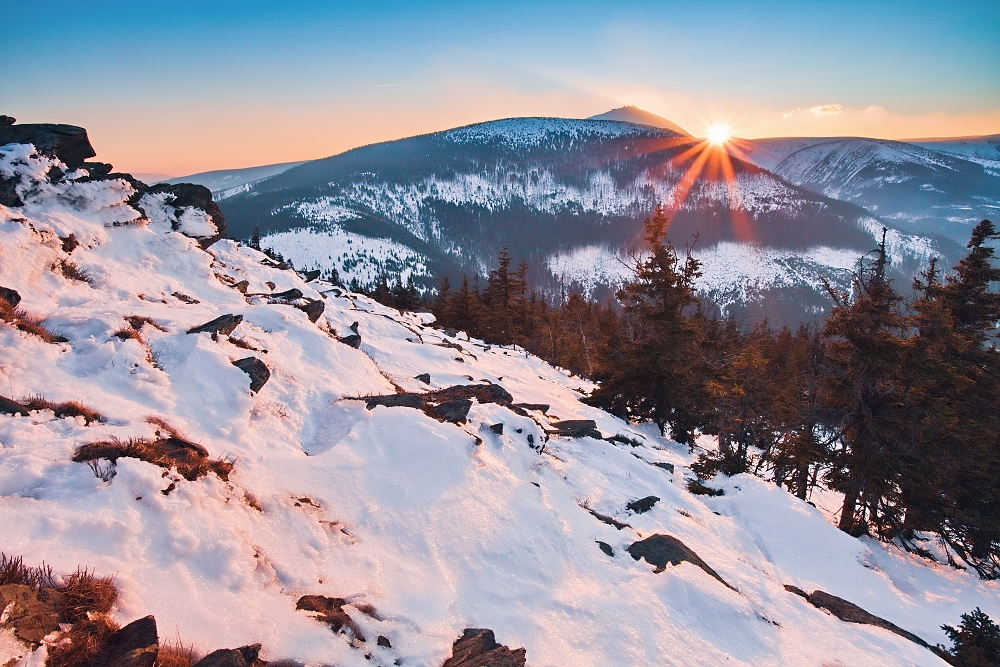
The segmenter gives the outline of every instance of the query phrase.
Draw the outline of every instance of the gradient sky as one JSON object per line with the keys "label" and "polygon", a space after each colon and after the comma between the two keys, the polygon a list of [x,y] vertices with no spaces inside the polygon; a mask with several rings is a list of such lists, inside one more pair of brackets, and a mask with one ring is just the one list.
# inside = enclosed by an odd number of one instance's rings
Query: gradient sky
{"label": "gradient sky", "polygon": [[423,3],[333,2],[37,2],[0,0],[4,23],[0,110],[22,122],[63,122],[87,127],[100,158],[122,170],[182,175],[200,171],[324,157],[359,145],[510,116],[586,117],[631,103],[666,117],[700,137],[711,124],[728,123],[739,137],[855,135],[894,138],[1000,133],[1000,2],[750,2],[427,2]]}

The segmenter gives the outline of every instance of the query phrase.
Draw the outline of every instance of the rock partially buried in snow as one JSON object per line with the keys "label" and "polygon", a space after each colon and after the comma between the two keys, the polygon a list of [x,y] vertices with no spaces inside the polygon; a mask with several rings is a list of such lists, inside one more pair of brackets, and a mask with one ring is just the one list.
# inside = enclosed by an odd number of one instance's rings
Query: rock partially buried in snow
{"label": "rock partially buried in snow", "polygon": [[311,322],[316,323],[325,310],[325,305],[322,301],[316,300],[310,300],[306,303],[301,305],[296,305],[295,307],[303,311]]}
{"label": "rock partially buried in snow", "polygon": [[[170,223],[172,229],[197,240],[201,249],[206,249],[219,240],[225,237],[227,226],[222,212],[217,203],[213,201],[211,191],[203,185],[187,183],[173,184],[161,183],[147,188],[144,196],[140,201],[140,205],[146,208],[158,205]],[[165,195],[160,197],[154,195]]]}
{"label": "rock partially buried in snow", "polygon": [[454,400],[446,401],[430,408],[429,413],[434,417],[440,420],[456,423],[464,423],[467,419],[468,413],[472,406],[472,401],[468,399],[456,399]]}
{"label": "rock partially buried in snow", "polygon": [[26,417],[29,415],[28,407],[9,399],[8,399],[0,395],[0,414],[17,414]]}
{"label": "rock partially buried in snow", "polygon": [[552,433],[561,436],[574,438],[591,437],[597,439],[603,439],[602,434],[598,431],[594,420],[566,420],[555,423],[551,426],[556,430]]}
{"label": "rock partially buried in snow", "polygon": [[413,378],[425,384],[429,385],[431,381],[431,377],[429,373],[423,373],[418,375]]}
{"label": "rock partially buried in snow", "polygon": [[250,390],[256,393],[266,384],[270,377],[270,372],[266,365],[259,359],[255,357],[247,357],[231,363],[249,376],[251,381]]}
{"label": "rock partially buried in snow", "polygon": [[361,344],[362,340],[360,334],[352,334],[338,339],[341,343],[343,343],[355,349],[360,349]]}
{"label": "rock partially buried in snow", "polygon": [[526,650],[522,648],[512,650],[505,646],[498,643],[492,630],[468,628],[464,630],[462,637],[455,641],[452,651],[452,656],[441,667],[524,667],[526,662]]}
{"label": "rock partially buried in snow", "polygon": [[296,609],[315,613],[317,619],[329,626],[333,632],[339,632],[345,628],[349,628],[358,641],[366,641],[365,637],[360,628],[342,608],[348,603],[342,598],[334,598],[318,595],[306,595],[299,598],[296,604]]}
{"label": "rock partially buried in snow", "polygon": [[808,595],[803,591],[794,586],[785,585],[785,589],[804,597],[815,607],[829,611],[833,615],[846,622],[870,625],[885,629],[926,648],[932,648],[929,644],[918,636],[899,627],[887,620],[877,616],[850,602],[837,596],[818,590]]}
{"label": "rock partially buried in snow", "polygon": [[192,328],[187,331],[188,334],[205,333],[210,333],[215,339],[219,334],[229,336],[243,320],[243,315],[226,314],[216,318],[204,324]]}
{"label": "rock partially buried in snow", "polygon": [[93,664],[103,667],[152,667],[158,655],[159,648],[157,630],[155,618],[151,615],[132,622],[110,635],[104,643],[99,654]]}
{"label": "rock partially buried in snow", "polygon": [[507,406],[517,411],[511,404],[512,396],[502,386],[495,384],[478,384],[476,385],[458,385],[421,394],[407,393],[364,397],[355,400],[364,400],[369,410],[377,406],[394,407],[410,407],[424,411],[427,415],[439,420],[456,423],[465,423],[474,397],[480,404],[493,403]]}
{"label": "rock partially buried in snow", "polygon": [[678,539],[672,536],[660,534],[655,534],[645,539],[637,542],[629,546],[627,550],[635,560],[644,559],[649,563],[655,566],[655,573],[664,572],[667,564],[676,566],[686,561],[700,568],[708,574],[732,590],[736,590],[726,582],[706,563],[691,549]]}
{"label": "rock partially buried in snow", "polygon": [[656,503],[660,501],[660,498],[655,496],[649,496],[633,501],[627,504],[626,507],[637,514],[641,514],[650,511]]}
{"label": "rock partially buried in snow", "polygon": [[219,649],[214,651],[195,663],[191,667],[262,667],[268,663],[259,659],[259,653],[262,647],[260,643],[233,649]]}
{"label": "rock partially buried in snow", "polygon": [[17,307],[21,301],[21,296],[16,290],[0,286],[0,299],[5,300],[11,307]]}

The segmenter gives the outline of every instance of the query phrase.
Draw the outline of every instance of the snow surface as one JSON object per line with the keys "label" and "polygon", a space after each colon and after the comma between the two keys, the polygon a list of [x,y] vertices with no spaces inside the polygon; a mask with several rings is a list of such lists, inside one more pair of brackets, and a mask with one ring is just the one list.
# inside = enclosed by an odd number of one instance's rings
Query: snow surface
{"label": "snow surface", "polygon": [[274,249],[287,258],[292,258],[297,268],[301,270],[321,269],[325,272],[332,268],[337,270],[342,281],[346,283],[355,277],[363,285],[372,285],[383,275],[400,277],[404,283],[411,277],[430,276],[426,257],[404,245],[390,240],[373,238],[345,231],[334,225],[328,225],[322,228],[310,227],[269,234],[261,239],[261,247]]}
{"label": "snow surface", "polygon": [[[113,612],[121,623],[154,613],[163,636],[177,636],[203,651],[261,641],[265,660],[289,658],[310,664],[440,666],[464,627],[490,627],[508,647],[526,646],[529,665],[944,665],[933,653],[882,629],[843,623],[782,588],[787,583],[842,596],[934,643],[946,640],[939,627],[977,606],[1000,619],[999,585],[876,542],[857,540],[837,530],[818,509],[761,480],[746,475],[712,482],[727,494],[715,499],[687,492],[686,448],[578,402],[593,386],[517,349],[491,348],[459,336],[461,351],[436,345],[445,339],[424,314],[404,314],[262,264],[263,254],[226,240],[204,251],[189,237],[147,222],[125,204],[132,188],[117,180],[55,187],[42,180],[48,160],[3,148],[0,164],[37,192],[23,208],[0,208],[0,284],[20,292],[23,306],[70,342],[52,345],[0,323],[0,384],[15,398],[41,393],[51,401],[80,400],[108,417],[101,425],[38,410],[27,417],[0,415],[0,549],[66,573],[84,565],[115,576],[122,594]],[[87,465],[70,461],[76,446],[106,438],[152,437],[151,415],[165,420],[235,467],[228,483],[211,474],[191,483],[146,462],[121,458],[112,482],[98,480]],[[365,408],[356,396],[425,388],[413,376],[427,371],[435,387],[486,380],[501,383],[518,401],[550,404],[549,416],[522,417],[496,404],[474,404],[467,425],[440,423],[411,408]],[[388,636],[393,647],[357,646],[294,607],[302,594],[326,594],[377,608],[378,620],[345,607],[368,637]],[[731,590],[687,562],[658,574],[623,551],[631,542],[660,531],[682,539],[737,590]],[[542,427],[553,419],[593,418],[604,435],[622,434],[643,442],[637,448],[596,439],[545,438]],[[250,293],[295,288],[327,305],[316,325],[297,309],[246,296],[227,284],[247,279]],[[72,233],[82,242],[71,258],[94,276],[93,284],[71,282],[49,267],[66,257],[58,237]],[[253,354],[266,362],[272,377],[257,395],[231,361]],[[245,316],[231,338],[184,332],[226,312]],[[167,330],[141,329],[148,346],[112,336],[129,315],[150,316]],[[338,342],[327,330],[343,334],[355,321],[363,339],[360,351]],[[650,512],[633,516],[625,503],[652,494],[661,499]],[[583,505],[631,525],[620,531],[595,519]],[[611,544],[616,556],[607,557],[594,541]],[[239,338],[260,352],[235,347]],[[671,474],[652,462],[674,463]],[[487,426],[503,422],[503,436]]]}

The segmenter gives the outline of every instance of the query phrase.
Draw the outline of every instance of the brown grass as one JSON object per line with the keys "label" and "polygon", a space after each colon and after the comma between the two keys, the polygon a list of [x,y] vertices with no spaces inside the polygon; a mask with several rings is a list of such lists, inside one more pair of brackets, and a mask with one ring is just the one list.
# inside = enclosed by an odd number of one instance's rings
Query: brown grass
{"label": "brown grass", "polygon": [[138,331],[129,327],[122,327],[115,331],[112,335],[124,341],[130,339],[137,341],[141,344],[145,344],[145,342]]}
{"label": "brown grass", "polygon": [[145,325],[149,325],[160,331],[165,332],[166,328],[156,322],[151,318],[147,316],[135,315],[129,315],[125,319],[133,330],[138,331]]}
{"label": "brown grass", "polygon": [[56,585],[52,568],[43,562],[41,566],[33,567],[24,565],[22,557],[8,556],[0,551],[0,585],[16,584],[29,586],[36,589],[41,587],[54,588]]}
{"label": "brown grass", "polygon": [[159,645],[159,652],[154,667],[189,667],[201,659],[202,655],[194,649],[193,645],[184,645],[178,635],[177,639],[161,641]]}
{"label": "brown grass", "polygon": [[91,618],[84,618],[73,626],[63,637],[64,640],[49,649],[47,667],[91,667],[95,664],[103,645],[111,634],[120,629],[117,623],[107,614],[98,614]]}
{"label": "brown grass", "polygon": [[81,403],[76,401],[71,401],[59,403],[54,403],[47,400],[41,395],[35,395],[24,400],[23,403],[29,410],[41,410],[48,409],[52,410],[57,418],[82,416],[88,426],[94,422],[104,422],[105,418],[98,412],[85,406]]}
{"label": "brown grass", "polygon": [[53,334],[44,328],[41,319],[34,316],[21,309],[14,307],[5,300],[0,299],[0,319],[31,335],[35,335],[48,343],[58,343],[67,342],[66,338]]}
{"label": "brown grass", "polygon": [[249,507],[254,509],[259,512],[263,512],[263,510],[256,495],[244,489],[243,493],[244,495],[244,499]]}
{"label": "brown grass", "polygon": [[58,269],[67,279],[92,285],[93,279],[86,270],[82,269],[76,264],[69,260],[64,260],[53,266],[53,270]]}
{"label": "brown grass", "polygon": [[123,440],[114,437],[109,441],[91,443],[81,446],[73,456],[75,462],[90,462],[100,459],[106,459],[114,463],[121,457],[134,458],[148,462],[168,470],[175,467],[180,475],[189,481],[193,481],[213,471],[220,479],[227,480],[234,466],[231,461],[224,459],[210,459],[203,448],[173,434],[171,437],[154,440],[142,438],[130,438]]}

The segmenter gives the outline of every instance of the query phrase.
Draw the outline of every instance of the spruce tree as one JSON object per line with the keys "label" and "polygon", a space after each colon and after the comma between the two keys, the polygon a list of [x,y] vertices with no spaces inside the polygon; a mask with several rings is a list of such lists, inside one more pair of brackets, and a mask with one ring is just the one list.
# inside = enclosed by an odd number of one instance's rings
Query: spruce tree
{"label": "spruce tree", "polygon": [[703,330],[697,309],[699,303],[694,290],[694,282],[700,274],[698,261],[689,253],[682,259],[664,237],[668,220],[662,207],[658,206],[653,216],[645,221],[645,239],[651,249],[645,260],[637,260],[634,277],[618,293],[628,320],[627,328],[611,346],[607,367],[598,375],[601,385],[587,401],[626,419],[651,420],[664,432],[669,425],[673,439],[693,446],[694,431],[705,424],[707,407],[705,359],[700,346]]}

